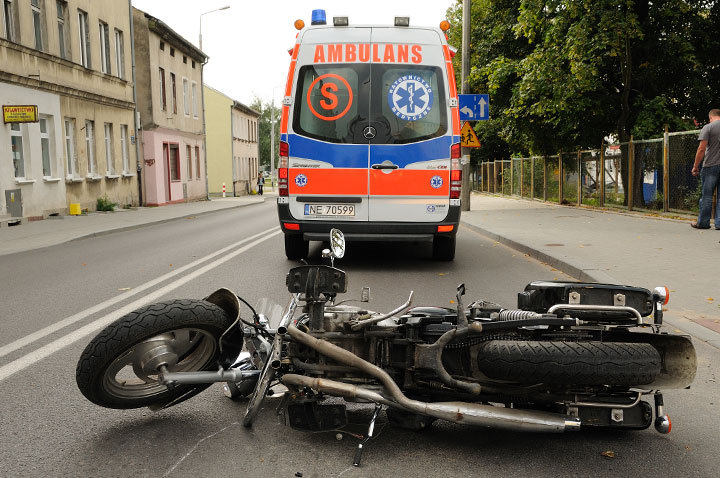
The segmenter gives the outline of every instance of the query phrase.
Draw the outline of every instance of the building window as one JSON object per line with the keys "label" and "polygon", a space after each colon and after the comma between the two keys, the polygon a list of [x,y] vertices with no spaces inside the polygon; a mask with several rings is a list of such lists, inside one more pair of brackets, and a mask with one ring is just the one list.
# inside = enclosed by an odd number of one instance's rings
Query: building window
{"label": "building window", "polygon": [[44,50],[43,39],[44,35],[43,20],[43,12],[44,0],[31,0],[31,8],[33,20],[35,49],[42,51]]}
{"label": "building window", "polygon": [[159,47],[161,51],[164,51],[165,49],[165,43],[161,41]]}
{"label": "building window", "polygon": [[199,180],[201,176],[200,161],[200,148],[197,146],[195,146],[195,154],[196,170],[196,174],[195,178]]}
{"label": "building window", "polygon": [[196,82],[192,82],[192,96],[193,114],[194,118],[198,118],[199,111],[199,107],[197,89],[197,84]]}
{"label": "building window", "polygon": [[161,67],[159,67],[160,82],[161,98],[161,108],[163,112],[167,110],[166,87],[165,74],[165,70]]}
{"label": "building window", "polygon": [[103,22],[99,22],[100,53],[101,65],[101,71],[106,74],[111,74],[110,53],[110,47],[109,28],[107,24]]}
{"label": "building window", "polygon": [[67,7],[67,2],[60,0],[56,0],[57,12],[57,25],[58,29],[59,51],[60,57],[64,59],[69,59],[68,48],[69,46],[66,41],[67,34],[66,29],[66,17],[68,12]]}
{"label": "building window", "polygon": [[97,173],[97,168],[95,154],[95,145],[94,122],[90,120],[86,120],[85,125],[85,135],[87,155],[88,165],[88,176],[95,176]]}
{"label": "building window", "polygon": [[129,161],[129,156],[128,133],[128,125],[120,125],[120,137],[122,160],[122,169],[124,174],[130,174]]}
{"label": "building window", "polygon": [[76,152],[75,141],[75,120],[71,118],[65,118],[64,122],[65,126],[65,148],[67,167],[67,173],[68,177],[73,177],[78,175],[78,169]]}
{"label": "building window", "polygon": [[196,67],[196,63],[193,59],[192,64],[192,68],[195,69]]}
{"label": "building window", "polygon": [[46,116],[39,119],[41,146],[43,177],[52,177],[51,149],[54,144],[53,140],[54,132],[54,127],[52,117]]}
{"label": "building window", "polygon": [[125,68],[124,47],[124,43],[123,32],[116,29],[115,32],[115,48],[116,68],[117,76],[122,79],[125,79]]}
{"label": "building window", "polygon": [[25,178],[23,142],[23,134],[21,126],[19,123],[13,123],[10,125],[11,131],[11,152],[14,168],[16,178]]}
{"label": "building window", "polygon": [[175,56],[175,49],[171,47],[170,50],[170,56],[173,57]]}
{"label": "building window", "polygon": [[177,144],[169,144],[169,161],[170,177],[172,181],[180,181],[180,169],[179,148]]}
{"label": "building window", "polygon": [[16,5],[14,0],[2,0],[3,6],[4,28],[4,34],[6,39],[10,41],[17,42],[15,35],[16,30],[15,19],[16,18],[15,9]]}
{"label": "building window", "polygon": [[189,83],[187,79],[183,77],[183,88],[184,110],[184,114],[187,116],[191,115],[190,114],[189,89]]}
{"label": "building window", "polygon": [[91,68],[91,62],[88,20],[88,14],[78,9],[78,24],[80,47],[79,51],[81,63],[85,68]]}
{"label": "building window", "polygon": [[107,166],[106,173],[108,175],[115,175],[115,169],[113,153],[112,125],[111,123],[104,123],[105,142],[105,146],[106,166]]}
{"label": "building window", "polygon": [[176,77],[174,73],[170,73],[171,84],[172,104],[172,110],[174,114],[177,114],[177,104],[176,83]]}
{"label": "building window", "polygon": [[183,64],[187,64],[187,56],[185,55],[183,55]]}
{"label": "building window", "polygon": [[192,179],[192,148],[190,145],[186,145],[186,153],[187,169],[188,179]]}

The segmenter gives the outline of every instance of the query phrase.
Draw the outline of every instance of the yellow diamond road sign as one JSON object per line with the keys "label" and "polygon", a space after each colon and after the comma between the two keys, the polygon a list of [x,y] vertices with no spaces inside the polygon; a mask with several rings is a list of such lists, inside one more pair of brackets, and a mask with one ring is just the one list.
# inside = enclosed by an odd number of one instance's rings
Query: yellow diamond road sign
{"label": "yellow diamond road sign", "polygon": [[464,122],[461,129],[461,145],[464,147],[481,147],[480,141],[479,141],[477,136],[469,122]]}

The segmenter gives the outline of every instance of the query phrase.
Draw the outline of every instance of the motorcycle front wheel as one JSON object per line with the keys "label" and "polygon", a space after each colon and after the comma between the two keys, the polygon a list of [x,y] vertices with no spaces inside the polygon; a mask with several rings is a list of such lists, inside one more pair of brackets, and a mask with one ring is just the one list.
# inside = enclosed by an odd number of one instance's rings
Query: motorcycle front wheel
{"label": "motorcycle front wheel", "polygon": [[78,362],[76,372],[77,385],[84,396],[93,403],[107,408],[128,409],[144,407],[161,408],[179,403],[207,388],[210,384],[181,385],[169,387],[158,382],[158,374],[161,368],[174,372],[217,370],[220,351],[218,343],[220,337],[234,321],[219,307],[204,300],[174,300],[149,305],[127,314],[108,326],[87,345]]}

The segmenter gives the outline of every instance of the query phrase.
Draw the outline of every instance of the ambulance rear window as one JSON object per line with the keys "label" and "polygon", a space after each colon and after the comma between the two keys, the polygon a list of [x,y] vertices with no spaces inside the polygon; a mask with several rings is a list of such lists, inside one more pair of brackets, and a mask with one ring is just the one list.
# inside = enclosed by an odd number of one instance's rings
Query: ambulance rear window
{"label": "ambulance rear window", "polygon": [[360,122],[367,119],[367,94],[360,94],[368,88],[360,85],[369,83],[369,65],[357,64],[347,64],[343,65],[308,65],[301,68],[299,72],[293,126],[295,131],[306,136],[330,142],[341,143],[353,143],[355,138],[362,142]]}
{"label": "ambulance rear window", "polygon": [[[372,143],[399,144],[419,141],[444,135],[447,131],[447,110],[441,69],[437,67],[401,65],[394,66],[386,65],[373,65],[372,75],[373,91],[380,94],[374,94],[370,108],[372,121],[381,120],[389,125],[389,134],[378,136]],[[382,84],[380,89],[376,83]]]}

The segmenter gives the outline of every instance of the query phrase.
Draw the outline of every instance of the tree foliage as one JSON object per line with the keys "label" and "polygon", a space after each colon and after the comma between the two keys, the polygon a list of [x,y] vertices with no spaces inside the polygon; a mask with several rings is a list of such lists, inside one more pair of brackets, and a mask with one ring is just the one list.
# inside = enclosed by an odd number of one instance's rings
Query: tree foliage
{"label": "tree foliage", "polygon": [[275,123],[274,132],[274,145],[275,163],[277,167],[278,153],[278,147],[280,135],[279,131],[280,117],[280,109],[272,105],[271,102],[264,102],[256,96],[249,107],[261,114],[258,120],[259,164],[261,169],[270,170],[271,144],[271,126],[273,119]]}
{"label": "tree foliage", "polygon": [[[661,135],[664,123],[677,130],[692,127],[694,118],[704,123],[709,108],[720,107],[720,38],[714,32],[720,20],[720,2],[705,0],[554,0],[473,0],[472,5],[469,89],[470,93],[489,93],[491,100],[491,121],[476,123],[475,128],[483,144],[480,159],[499,159],[511,154],[549,154],[599,146],[602,138],[612,134],[624,141],[632,134],[639,138]],[[450,44],[462,47],[462,0],[458,1],[447,13],[451,23]],[[459,80],[461,51],[456,56],[456,73]]]}

